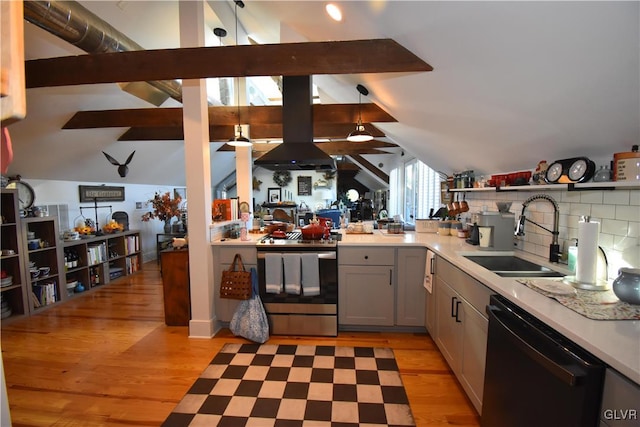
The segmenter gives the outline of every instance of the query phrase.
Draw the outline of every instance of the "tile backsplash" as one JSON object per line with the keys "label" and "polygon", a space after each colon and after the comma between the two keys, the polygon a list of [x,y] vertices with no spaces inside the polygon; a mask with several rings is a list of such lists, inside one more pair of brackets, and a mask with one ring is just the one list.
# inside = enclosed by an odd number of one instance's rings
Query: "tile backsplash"
{"label": "tile backsplash", "polygon": [[[589,216],[591,221],[600,222],[599,244],[606,254],[609,265],[608,278],[616,278],[619,267],[640,267],[640,190],[632,189],[600,190],[582,190],[578,191],[537,189],[533,186],[526,189],[522,188],[517,191],[471,191],[464,194],[471,210],[465,216],[470,219],[470,213],[485,210],[497,211],[496,201],[512,201],[510,212],[514,212],[516,222],[522,210],[522,203],[534,194],[544,194],[554,199],[559,207],[559,242],[561,250],[566,254],[568,246],[574,245],[578,232],[578,222],[582,216]],[[539,256],[548,257],[552,234],[528,222],[527,221],[524,236],[516,238],[516,247]],[[527,218],[551,230],[553,225],[554,210],[552,204],[545,200],[535,200],[528,205],[525,214]]]}

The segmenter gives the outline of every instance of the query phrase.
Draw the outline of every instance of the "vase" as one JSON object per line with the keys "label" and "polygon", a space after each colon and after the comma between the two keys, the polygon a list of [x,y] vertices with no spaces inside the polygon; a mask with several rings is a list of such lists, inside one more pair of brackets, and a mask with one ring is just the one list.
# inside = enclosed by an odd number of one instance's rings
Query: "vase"
{"label": "vase", "polygon": [[616,296],[621,300],[631,304],[640,304],[640,269],[634,268],[621,268],[619,271],[619,275],[613,282],[613,290]]}
{"label": "vase", "polygon": [[164,221],[164,233],[170,234],[172,230],[171,229],[171,219],[169,218]]}

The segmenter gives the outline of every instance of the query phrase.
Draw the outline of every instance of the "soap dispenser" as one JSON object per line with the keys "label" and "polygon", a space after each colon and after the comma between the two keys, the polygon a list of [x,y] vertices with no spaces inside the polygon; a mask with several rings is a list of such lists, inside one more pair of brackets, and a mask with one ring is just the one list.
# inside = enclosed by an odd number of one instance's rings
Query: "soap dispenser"
{"label": "soap dispenser", "polygon": [[571,274],[575,274],[578,250],[578,239],[571,239],[576,241],[574,246],[569,246],[568,251],[567,262],[568,260],[568,269],[570,270]]}

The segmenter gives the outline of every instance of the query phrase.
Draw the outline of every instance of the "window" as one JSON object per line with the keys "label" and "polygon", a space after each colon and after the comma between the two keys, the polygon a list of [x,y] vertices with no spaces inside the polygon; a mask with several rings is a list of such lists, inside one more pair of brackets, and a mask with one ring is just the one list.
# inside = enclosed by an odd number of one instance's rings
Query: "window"
{"label": "window", "polygon": [[401,212],[405,223],[410,224],[415,224],[415,219],[419,219],[428,218],[431,209],[436,210],[440,207],[440,188],[441,178],[440,174],[417,159],[413,159],[405,163],[403,168],[395,168],[391,171],[390,178],[390,187],[397,190],[391,197],[390,206],[391,212]]}

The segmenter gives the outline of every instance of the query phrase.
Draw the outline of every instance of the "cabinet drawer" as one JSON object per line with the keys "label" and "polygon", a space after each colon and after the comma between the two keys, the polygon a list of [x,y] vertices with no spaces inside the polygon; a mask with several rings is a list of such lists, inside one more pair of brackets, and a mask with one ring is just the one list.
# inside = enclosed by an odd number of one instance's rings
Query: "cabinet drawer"
{"label": "cabinet drawer", "polygon": [[218,263],[223,264],[231,264],[236,254],[240,254],[243,264],[248,268],[247,264],[257,264],[257,252],[256,248],[244,247],[237,247],[233,248],[220,248]]}
{"label": "cabinet drawer", "polygon": [[395,248],[360,247],[350,247],[346,248],[339,248],[338,255],[339,264],[346,265],[386,265],[393,266],[395,263]]}
{"label": "cabinet drawer", "polygon": [[466,300],[479,312],[486,318],[485,309],[489,302],[490,295],[494,293],[493,291],[452,264],[440,257],[436,257],[436,275],[462,296]]}

